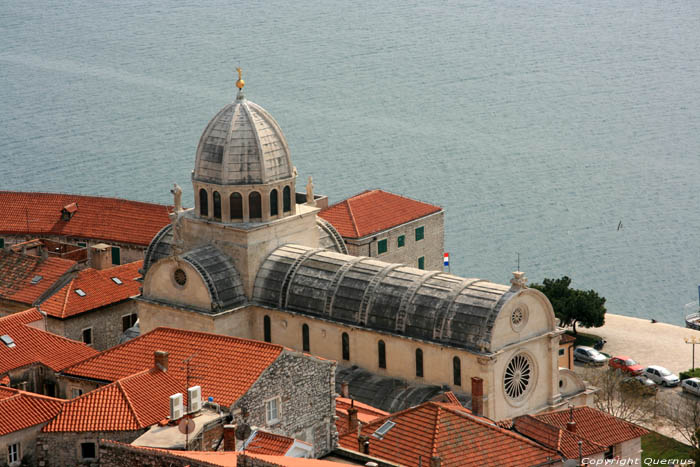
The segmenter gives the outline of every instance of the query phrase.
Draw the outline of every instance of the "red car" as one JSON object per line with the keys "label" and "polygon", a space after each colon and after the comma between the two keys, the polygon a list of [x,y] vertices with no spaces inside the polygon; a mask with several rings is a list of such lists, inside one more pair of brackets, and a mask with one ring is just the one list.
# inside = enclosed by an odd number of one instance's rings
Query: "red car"
{"label": "red car", "polygon": [[625,356],[615,356],[610,358],[608,364],[611,369],[618,369],[628,374],[633,375],[640,375],[645,367],[639,364],[629,357]]}

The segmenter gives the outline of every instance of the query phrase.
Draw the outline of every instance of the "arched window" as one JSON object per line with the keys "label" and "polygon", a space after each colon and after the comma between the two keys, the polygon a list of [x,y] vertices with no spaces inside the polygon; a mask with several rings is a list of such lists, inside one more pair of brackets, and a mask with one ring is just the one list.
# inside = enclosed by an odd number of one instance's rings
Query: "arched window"
{"label": "arched window", "polygon": [[230,215],[231,219],[243,219],[243,213],[242,198],[241,194],[236,192],[230,195]]}
{"label": "arched window", "polygon": [[453,381],[454,385],[459,386],[461,386],[461,365],[460,358],[455,356],[453,359]]}
{"label": "arched window", "polygon": [[221,197],[218,191],[214,191],[213,196],[213,215],[215,219],[221,219]]}
{"label": "arched window", "polygon": [[271,321],[269,316],[265,314],[264,319],[264,341],[267,342],[271,342]]}
{"label": "arched window", "polygon": [[199,190],[200,206],[200,215],[203,216],[208,216],[208,195],[206,190],[202,188],[202,189]]}
{"label": "arched window", "polygon": [[381,368],[385,369],[386,367],[386,355],[385,344],[383,340],[379,340],[378,343],[378,364],[379,368]]}
{"label": "arched window", "polygon": [[283,190],[283,211],[288,213],[291,209],[291,191],[289,186],[285,186]]}
{"label": "arched window", "polygon": [[274,216],[278,215],[278,191],[274,188],[270,193],[270,216]]}
{"label": "arched window", "polygon": [[249,198],[249,215],[251,219],[258,219],[262,218],[262,212],[261,197],[260,193],[254,191],[250,193]]}
{"label": "arched window", "polygon": [[344,332],[343,334],[342,332],[342,359],[345,360],[349,360],[350,358],[350,347],[349,338],[348,334]]}
{"label": "arched window", "polygon": [[307,324],[303,324],[302,329],[302,335],[303,351],[308,352],[310,352],[310,343],[309,332],[309,328]]}
{"label": "arched window", "polygon": [[415,355],[416,367],[416,376],[419,377],[423,377],[423,353],[421,349],[416,349]]}

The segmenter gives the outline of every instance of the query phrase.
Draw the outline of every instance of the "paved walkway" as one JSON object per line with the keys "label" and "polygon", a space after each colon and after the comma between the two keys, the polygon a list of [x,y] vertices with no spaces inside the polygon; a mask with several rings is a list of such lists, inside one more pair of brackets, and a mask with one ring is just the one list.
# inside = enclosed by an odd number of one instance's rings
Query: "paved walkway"
{"label": "paved walkway", "polygon": [[[656,364],[665,367],[676,374],[691,368],[693,346],[684,342],[684,338],[695,336],[700,343],[700,332],[682,327],[663,323],[652,323],[647,319],[635,318],[606,313],[604,326],[599,328],[587,328],[577,327],[581,332],[594,334],[602,337],[607,341],[603,351],[612,355],[625,355],[631,357],[643,366]],[[700,345],[695,345],[695,365],[700,368]]]}

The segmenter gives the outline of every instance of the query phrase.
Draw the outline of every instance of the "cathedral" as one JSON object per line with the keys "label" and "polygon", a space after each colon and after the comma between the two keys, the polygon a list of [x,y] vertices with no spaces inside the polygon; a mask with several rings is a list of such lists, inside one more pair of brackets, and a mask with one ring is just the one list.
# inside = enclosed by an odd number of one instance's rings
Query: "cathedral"
{"label": "cathedral", "polygon": [[274,118],[258,105],[246,99],[239,70],[238,93],[234,102],[223,107],[206,126],[199,141],[192,176],[195,207],[183,210],[180,187],[174,186],[175,207],[169,224],[154,237],[145,254],[142,295],[137,299],[141,332],[147,332],[161,325],[267,341],[337,361],[339,366],[357,366],[379,376],[398,378],[414,385],[437,384],[467,398],[472,397],[472,377],[482,378],[481,414],[494,420],[590,401],[590,388],[572,371],[558,366],[559,339],[564,330],[558,328],[550,302],[541,292],[527,287],[524,275],[517,271],[509,285],[379,261],[373,258],[349,255],[342,238],[331,224],[320,218],[310,178],[305,193],[296,193],[296,173],[285,136]]}

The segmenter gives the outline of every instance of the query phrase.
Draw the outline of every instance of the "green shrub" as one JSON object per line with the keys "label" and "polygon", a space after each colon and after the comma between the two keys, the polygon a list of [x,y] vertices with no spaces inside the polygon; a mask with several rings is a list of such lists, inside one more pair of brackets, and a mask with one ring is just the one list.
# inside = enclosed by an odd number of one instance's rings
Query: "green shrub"
{"label": "green shrub", "polygon": [[693,368],[695,369],[690,369],[686,371],[682,372],[680,372],[679,376],[681,380],[683,380],[694,377],[700,377],[700,368]]}

